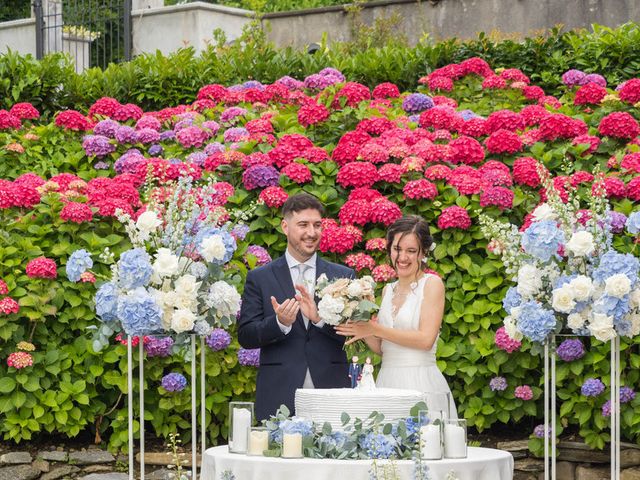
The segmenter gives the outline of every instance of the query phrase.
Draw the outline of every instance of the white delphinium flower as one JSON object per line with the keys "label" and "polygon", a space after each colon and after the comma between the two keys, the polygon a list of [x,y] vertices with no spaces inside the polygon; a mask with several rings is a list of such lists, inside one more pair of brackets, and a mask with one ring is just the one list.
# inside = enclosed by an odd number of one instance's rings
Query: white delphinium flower
{"label": "white delphinium flower", "polygon": [[517,284],[517,292],[525,299],[534,297],[542,288],[542,276],[540,271],[535,265],[529,264],[525,264],[518,269]]}
{"label": "white delphinium flower", "polygon": [[573,233],[566,245],[567,250],[577,257],[583,257],[589,255],[594,252],[595,248],[593,235],[589,232],[585,231],[578,231]]}
{"label": "white delphinium flower", "polygon": [[614,297],[618,298],[622,298],[626,295],[631,291],[631,282],[627,276],[627,275],[621,273],[613,275],[605,280],[605,293]]}
{"label": "white delphinium flower", "polygon": [[574,299],[573,292],[569,284],[566,284],[561,287],[553,290],[552,295],[552,307],[557,311],[563,313],[569,313],[575,307],[576,303]]}
{"label": "white delphinium flower", "polygon": [[341,318],[341,314],[345,308],[345,304],[341,299],[333,297],[329,295],[325,295],[318,304],[318,311],[320,318],[330,325],[334,326],[340,324]]}
{"label": "white delphinium flower", "polygon": [[216,260],[221,260],[224,258],[226,251],[224,243],[222,237],[219,235],[212,235],[202,240],[200,246],[200,252],[202,256],[207,262],[211,262],[215,259]]}
{"label": "white delphinium flower", "polygon": [[590,298],[594,291],[594,286],[591,278],[584,275],[580,275],[575,278],[569,282],[569,286],[573,292],[573,296],[576,301],[586,301]]}
{"label": "white delphinium flower", "polygon": [[177,333],[181,333],[189,331],[193,329],[196,317],[192,311],[188,309],[178,309],[173,312],[171,320],[171,329]]}
{"label": "white delphinium flower", "polygon": [[241,302],[241,297],[235,288],[231,285],[224,281],[217,281],[210,286],[208,293],[204,301],[207,306],[208,307],[215,310],[215,314],[217,318],[228,317],[234,318],[239,310]]}

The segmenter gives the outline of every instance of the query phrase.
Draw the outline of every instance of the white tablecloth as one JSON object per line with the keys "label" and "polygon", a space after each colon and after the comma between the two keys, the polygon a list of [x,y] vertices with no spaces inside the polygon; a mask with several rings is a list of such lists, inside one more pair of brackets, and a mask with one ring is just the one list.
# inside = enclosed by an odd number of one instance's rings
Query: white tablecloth
{"label": "white tablecloth", "polygon": [[[287,480],[291,479],[318,480],[345,479],[352,480],[369,480],[369,470],[372,464],[371,460],[360,460],[302,459],[286,459],[228,453],[228,447],[224,445],[207,449],[204,456],[201,480],[220,480],[222,472],[231,471],[237,480]],[[506,451],[469,446],[467,459],[446,459],[435,461],[424,461],[428,466],[432,480],[443,480],[450,471],[454,472],[459,480],[512,480],[514,464],[512,455]],[[403,480],[409,480],[413,478],[414,465],[411,460],[394,461],[399,477]]]}

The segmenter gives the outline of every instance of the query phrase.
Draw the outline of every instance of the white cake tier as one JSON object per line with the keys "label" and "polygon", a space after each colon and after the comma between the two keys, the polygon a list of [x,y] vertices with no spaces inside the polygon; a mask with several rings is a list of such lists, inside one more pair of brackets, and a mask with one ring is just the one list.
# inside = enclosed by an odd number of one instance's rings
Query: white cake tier
{"label": "white cake tier", "polygon": [[297,389],[295,396],[295,412],[297,416],[312,420],[316,423],[321,425],[325,422],[329,422],[333,429],[342,429],[342,423],[341,418],[343,411],[350,415],[352,422],[355,418],[366,419],[374,411],[383,414],[386,421],[409,417],[411,408],[420,402],[426,402],[426,396],[421,392],[410,390],[380,388],[373,390],[362,390],[347,388],[340,389]]}

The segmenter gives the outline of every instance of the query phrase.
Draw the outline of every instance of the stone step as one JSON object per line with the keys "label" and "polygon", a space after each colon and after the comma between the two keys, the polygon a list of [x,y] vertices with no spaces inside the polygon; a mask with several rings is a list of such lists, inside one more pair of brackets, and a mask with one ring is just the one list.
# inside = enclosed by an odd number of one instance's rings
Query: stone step
{"label": "stone step", "polygon": [[[175,465],[175,460],[172,454],[167,452],[145,452],[144,461],[145,459],[145,465],[160,465],[164,466],[171,465]],[[182,452],[180,458],[181,465],[191,467],[192,459],[191,452]],[[199,466],[201,463],[201,456],[198,454],[196,460]],[[140,461],[140,455],[139,453],[134,457],[139,464]]]}

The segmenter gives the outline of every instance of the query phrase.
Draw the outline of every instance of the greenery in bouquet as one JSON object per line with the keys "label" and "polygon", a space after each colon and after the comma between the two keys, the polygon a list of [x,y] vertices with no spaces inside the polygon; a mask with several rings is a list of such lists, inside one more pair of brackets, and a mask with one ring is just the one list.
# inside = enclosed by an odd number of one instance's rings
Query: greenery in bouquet
{"label": "greenery in bouquet", "polygon": [[[108,249],[99,254],[101,261],[110,265],[111,275],[98,289],[95,296],[95,310],[102,323],[95,330],[93,346],[97,352],[108,344],[109,337],[115,332],[123,332],[130,336],[158,334],[175,336],[176,347],[184,344],[190,334],[209,335],[215,327],[228,328],[235,320],[240,307],[240,296],[235,286],[242,280],[238,270],[241,264],[230,265],[237,247],[233,228],[226,211],[217,208],[216,201],[218,194],[216,184],[211,180],[201,187],[193,187],[190,177],[181,177],[178,181],[156,188],[149,188],[149,201],[145,210],[134,220],[128,213],[118,212],[118,220],[123,224],[133,247],[123,252],[117,261]],[[71,255],[66,267],[68,279],[78,282],[93,265],[91,254],[82,248]]]}
{"label": "greenery in bouquet", "polygon": [[[507,272],[517,284],[509,288],[502,303],[508,315],[504,320],[505,330],[511,338],[518,341],[525,337],[533,342],[544,343],[550,334],[568,331],[577,335],[590,335],[601,341],[607,341],[618,336],[634,337],[640,333],[640,285],[638,281],[639,260],[633,255],[620,253],[613,248],[613,224],[616,218],[606,199],[603,178],[599,174],[589,197],[589,209],[582,209],[575,191],[568,188],[568,196],[562,199],[545,169],[539,170],[547,200],[528,215],[521,229],[515,225],[498,221],[486,215],[481,216],[482,231],[490,241],[489,250],[501,256]],[[631,233],[637,233],[637,213],[630,216],[625,224]]]}

